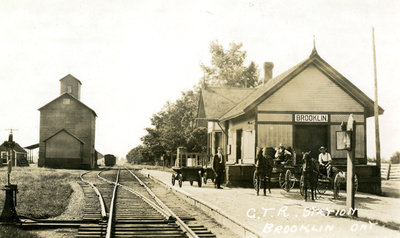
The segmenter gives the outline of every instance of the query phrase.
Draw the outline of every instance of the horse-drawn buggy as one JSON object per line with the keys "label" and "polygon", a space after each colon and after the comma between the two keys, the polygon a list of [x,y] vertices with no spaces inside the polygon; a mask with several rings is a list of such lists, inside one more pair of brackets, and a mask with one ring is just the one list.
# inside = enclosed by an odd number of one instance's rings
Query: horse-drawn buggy
{"label": "horse-drawn buggy", "polygon": [[[264,184],[268,183],[269,188],[271,182],[278,182],[279,186],[286,191],[290,191],[300,180],[301,170],[301,165],[297,159],[296,161],[296,153],[290,148],[284,150],[282,145],[276,150],[272,147],[263,148],[259,148],[259,151],[257,152],[256,167],[253,177],[253,184],[258,194],[262,182],[261,179],[264,178]],[[262,160],[266,158],[266,165],[262,165]],[[261,168],[265,167],[265,169]]]}
{"label": "horse-drawn buggy", "polygon": [[[315,159],[310,157],[310,152],[304,152],[302,162],[303,160],[302,172],[300,180],[300,187],[299,185],[301,195],[306,197],[307,188],[310,187],[312,195],[312,198],[314,198],[314,194],[324,194],[329,189],[333,190],[334,196],[336,198],[338,197],[340,189],[342,183],[346,183],[347,173],[337,167],[333,166],[332,161],[328,162],[325,166],[321,166],[319,162]],[[354,191],[356,192],[358,188],[358,178],[356,174],[354,174],[353,182],[354,184]]]}
{"label": "horse-drawn buggy", "polygon": [[172,185],[175,185],[175,181],[178,180],[179,187],[183,187],[182,186],[183,181],[189,181],[191,186],[195,180],[200,188],[202,186],[202,182],[203,176],[207,170],[203,168],[204,160],[206,157],[206,155],[201,153],[188,153],[185,147],[177,147],[177,153],[174,167],[172,167],[173,171],[172,177],[171,179]]}
{"label": "horse-drawn buggy", "polygon": [[[317,191],[320,194],[324,194],[328,189],[332,189],[334,192],[334,196],[337,197],[340,190],[340,185],[346,182],[346,173],[342,170],[334,166],[331,166],[329,177],[326,169],[324,167],[320,167],[319,163],[315,158],[311,158],[310,152],[306,152],[301,154],[297,154],[289,148],[287,149],[282,149],[283,153],[279,159],[279,151],[269,146],[268,148],[260,149],[257,154],[256,167],[253,178],[253,184],[258,194],[262,183],[261,178],[270,188],[270,183],[278,180],[279,186],[283,189],[288,192],[297,184],[299,185],[300,193],[304,197],[306,189],[310,188],[313,193],[312,198]],[[358,179],[356,174],[354,177],[354,188],[357,192],[358,184]],[[260,163],[264,157],[267,161],[262,166]]]}

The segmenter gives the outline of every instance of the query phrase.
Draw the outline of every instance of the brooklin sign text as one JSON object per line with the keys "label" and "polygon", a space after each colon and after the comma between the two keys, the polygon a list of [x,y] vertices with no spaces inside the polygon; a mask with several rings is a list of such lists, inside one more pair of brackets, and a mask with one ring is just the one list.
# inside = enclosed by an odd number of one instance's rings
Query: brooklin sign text
{"label": "brooklin sign text", "polygon": [[295,114],[295,122],[328,122],[328,114]]}

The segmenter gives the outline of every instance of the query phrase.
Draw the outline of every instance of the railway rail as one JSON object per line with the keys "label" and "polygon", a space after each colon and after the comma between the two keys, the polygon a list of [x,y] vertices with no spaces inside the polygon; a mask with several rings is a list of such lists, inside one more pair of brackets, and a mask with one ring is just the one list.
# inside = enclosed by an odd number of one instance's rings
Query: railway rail
{"label": "railway rail", "polygon": [[83,186],[86,199],[87,210],[84,211],[86,219],[98,220],[98,223],[86,224],[82,224],[79,228],[78,233],[76,237],[151,237],[216,237],[209,231],[188,214],[179,210],[176,206],[171,208],[162,201],[139,177],[141,176],[132,171],[127,168],[117,169],[119,170],[105,170],[98,172],[96,177],[93,172],[89,172],[82,174],[81,179],[85,183]]}

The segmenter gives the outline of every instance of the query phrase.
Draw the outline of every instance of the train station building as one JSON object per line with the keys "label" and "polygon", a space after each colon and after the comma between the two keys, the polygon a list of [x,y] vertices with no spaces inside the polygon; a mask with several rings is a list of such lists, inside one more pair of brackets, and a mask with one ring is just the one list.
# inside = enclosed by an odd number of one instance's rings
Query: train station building
{"label": "train station building", "polygon": [[97,153],[95,150],[95,125],[97,114],[80,100],[81,88],[81,82],[76,78],[69,74],[60,80],[60,96],[38,109],[40,112],[40,127],[39,156],[38,165],[53,168],[86,169],[95,168],[97,165]]}
{"label": "train station building", "polygon": [[[326,147],[332,156],[334,165],[345,168],[346,162],[346,151],[336,149],[336,132],[341,130],[340,126],[342,121],[346,122],[351,113],[356,121],[355,138],[355,153],[356,173],[361,184],[360,189],[366,189],[368,184],[373,184],[377,181],[378,171],[377,167],[367,165],[366,142],[366,118],[374,116],[374,102],[352,83],[321,58],[314,47],[309,57],[276,77],[272,77],[273,64],[269,62],[264,63],[265,76],[263,84],[255,88],[224,88],[206,87],[202,88],[199,103],[198,115],[199,123],[208,128],[208,154],[215,154],[217,146],[223,148],[227,159],[227,183],[233,185],[242,183],[252,179],[254,168],[255,156],[257,147],[277,147],[281,142],[287,147],[292,147],[299,157],[301,152],[310,151],[313,158],[318,158],[320,145]],[[379,114],[383,114],[383,109],[379,107]]]}

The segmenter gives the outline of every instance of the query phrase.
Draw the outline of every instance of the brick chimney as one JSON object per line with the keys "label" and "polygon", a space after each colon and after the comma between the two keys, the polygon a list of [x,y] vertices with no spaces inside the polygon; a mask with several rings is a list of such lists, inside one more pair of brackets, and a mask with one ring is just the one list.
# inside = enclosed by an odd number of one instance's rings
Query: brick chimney
{"label": "brick chimney", "polygon": [[272,78],[273,74],[273,69],[274,65],[273,62],[264,62],[264,75],[263,84],[264,84],[269,80]]}

